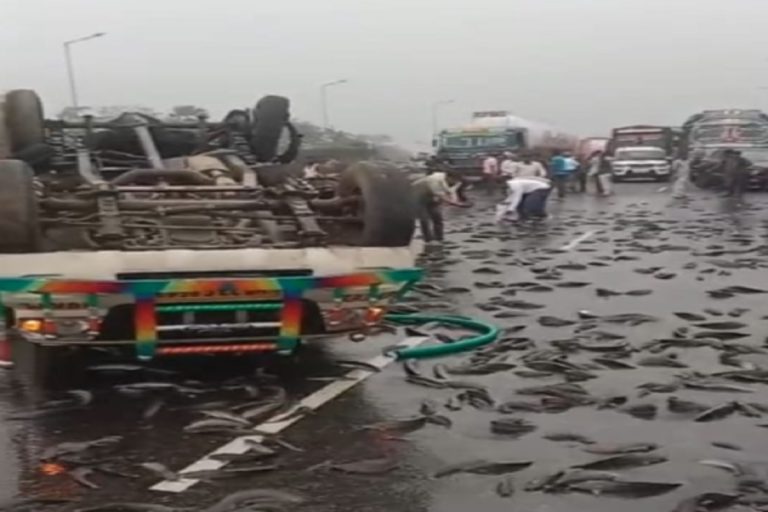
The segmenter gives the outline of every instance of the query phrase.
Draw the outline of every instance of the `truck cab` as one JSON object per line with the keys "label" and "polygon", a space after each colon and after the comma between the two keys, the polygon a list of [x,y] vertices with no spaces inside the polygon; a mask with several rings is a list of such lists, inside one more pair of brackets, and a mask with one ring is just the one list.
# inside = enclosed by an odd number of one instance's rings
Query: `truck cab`
{"label": "truck cab", "polygon": [[615,150],[611,164],[614,181],[621,181],[626,179],[639,178],[653,179],[657,181],[668,181],[671,176],[671,163],[666,153],[662,148],[649,146],[639,146],[635,147],[623,147]]}
{"label": "truck cab", "polygon": [[483,157],[489,154],[497,155],[506,152],[518,152],[526,147],[526,135],[524,129],[508,128],[504,129],[482,128],[472,128],[474,129],[445,130],[438,134],[434,142],[437,157],[450,163],[451,167],[459,171],[468,178],[480,177],[482,173],[482,163]]}

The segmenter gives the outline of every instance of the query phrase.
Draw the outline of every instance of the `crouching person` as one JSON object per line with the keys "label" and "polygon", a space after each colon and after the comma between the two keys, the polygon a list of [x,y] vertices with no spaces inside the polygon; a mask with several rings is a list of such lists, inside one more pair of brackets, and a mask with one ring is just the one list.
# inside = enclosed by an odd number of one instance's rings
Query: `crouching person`
{"label": "crouching person", "polygon": [[515,178],[507,182],[508,190],[508,197],[497,206],[496,217],[497,222],[507,219],[512,220],[525,220],[533,218],[547,218],[546,206],[552,187],[551,182],[544,178]]}

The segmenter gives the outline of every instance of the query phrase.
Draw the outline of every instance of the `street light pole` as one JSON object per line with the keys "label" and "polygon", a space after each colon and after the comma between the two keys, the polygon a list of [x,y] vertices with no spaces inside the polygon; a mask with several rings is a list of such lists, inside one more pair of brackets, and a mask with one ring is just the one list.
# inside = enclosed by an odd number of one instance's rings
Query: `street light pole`
{"label": "street light pole", "polygon": [[329,118],[327,100],[327,89],[330,87],[347,83],[349,81],[346,79],[341,79],[326,83],[321,86],[321,102],[323,121],[323,128],[327,131],[330,127],[329,122]]}
{"label": "street light pole", "polygon": [[71,46],[77,43],[82,42],[101,37],[106,34],[102,32],[98,32],[87,36],[63,42],[70,92],[72,106],[77,113],[79,107],[77,90],[72,57]]}
{"label": "street light pole", "polygon": [[438,127],[438,111],[439,107],[446,105],[453,104],[455,100],[441,100],[433,103],[431,112],[432,114],[432,133],[434,137],[437,133]]}

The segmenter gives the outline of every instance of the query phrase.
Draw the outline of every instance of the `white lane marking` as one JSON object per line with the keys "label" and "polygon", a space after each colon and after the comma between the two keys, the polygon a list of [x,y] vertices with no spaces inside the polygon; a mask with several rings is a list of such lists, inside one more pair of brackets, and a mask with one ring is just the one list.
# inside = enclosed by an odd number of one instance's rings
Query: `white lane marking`
{"label": "white lane marking", "polygon": [[[301,400],[295,407],[288,411],[272,417],[260,424],[253,427],[257,431],[269,434],[277,434],[305,417],[305,415],[289,416],[300,407],[315,410],[378,372],[370,370],[356,369],[345,374],[344,378],[332,382]],[[225,466],[227,462],[209,458],[215,454],[244,454],[250,450],[249,442],[259,443],[263,441],[263,436],[256,434],[236,438],[195,462],[180,471],[181,479],[174,481],[168,480],[160,482],[149,488],[154,491],[177,493],[183,492],[196,484],[199,480],[182,477],[186,473],[219,469]],[[393,357],[385,355],[380,355],[369,360],[367,364],[382,369],[394,361]],[[417,346],[427,341],[429,337],[409,337],[397,344],[397,348],[408,348]]]}
{"label": "white lane marking", "polygon": [[584,241],[590,238],[596,234],[600,232],[600,230],[591,230],[577,237],[561,247],[561,250],[569,251],[571,250]]}

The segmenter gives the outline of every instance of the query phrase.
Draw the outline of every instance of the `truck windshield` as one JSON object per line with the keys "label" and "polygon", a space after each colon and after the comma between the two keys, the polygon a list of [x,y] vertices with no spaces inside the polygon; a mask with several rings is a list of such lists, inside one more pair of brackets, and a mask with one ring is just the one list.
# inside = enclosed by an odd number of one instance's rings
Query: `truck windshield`
{"label": "truck windshield", "polygon": [[758,123],[737,123],[719,124],[702,125],[694,128],[691,135],[693,141],[705,143],[764,141],[768,140],[768,126]]}
{"label": "truck windshield", "polygon": [[664,139],[664,132],[651,132],[653,133],[644,132],[640,133],[636,132],[619,132],[614,135],[614,141],[619,144],[624,145],[634,145],[638,146],[649,145],[655,145],[661,143]]}
{"label": "truck windshield", "polygon": [[441,139],[441,147],[449,149],[483,149],[498,148],[511,149],[517,146],[514,136],[510,134],[466,135],[453,134],[451,135],[444,135]]}
{"label": "truck windshield", "polygon": [[666,155],[664,151],[660,149],[657,150],[653,149],[621,149],[616,152],[615,157],[616,160],[662,160],[666,158]]}

